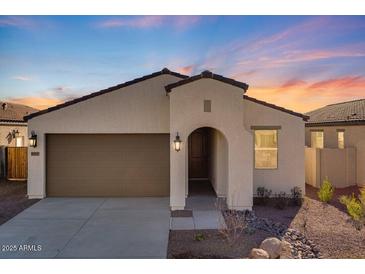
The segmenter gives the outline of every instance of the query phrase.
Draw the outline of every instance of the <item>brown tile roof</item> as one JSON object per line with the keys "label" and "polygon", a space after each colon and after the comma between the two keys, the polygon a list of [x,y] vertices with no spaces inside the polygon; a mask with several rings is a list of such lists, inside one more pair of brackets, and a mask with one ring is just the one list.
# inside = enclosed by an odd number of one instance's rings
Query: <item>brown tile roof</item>
{"label": "brown tile roof", "polygon": [[223,82],[243,89],[245,93],[246,92],[249,86],[245,83],[237,81],[233,79],[224,77],[225,76],[217,75],[207,70],[205,71],[204,71],[200,74],[184,79],[175,83],[170,84],[166,86],[165,85],[166,92],[170,93],[172,89],[177,87],[183,85],[190,83],[203,78],[209,78]]}
{"label": "brown tile roof", "polygon": [[360,99],[358,100],[348,101],[329,105],[307,113],[305,113],[311,117],[306,124],[306,126],[331,125],[352,125],[365,124],[365,99]]}
{"label": "brown tile roof", "polygon": [[268,107],[284,112],[301,118],[305,121],[307,121],[309,118],[309,116],[296,112],[293,111],[276,105],[268,103],[264,101],[259,100],[248,96],[247,95],[243,95],[243,98],[246,100],[248,100],[265,106]]}
{"label": "brown tile roof", "polygon": [[4,122],[8,123],[15,122],[19,123],[20,122],[25,122],[23,118],[24,116],[38,111],[38,110],[28,106],[19,104],[12,103],[8,102],[0,101],[0,122]]}
{"label": "brown tile roof", "polygon": [[98,96],[117,90],[137,83],[156,77],[162,75],[167,74],[175,76],[181,78],[188,78],[188,76],[175,72],[169,70],[169,69],[165,68],[160,71],[134,79],[135,80],[128,81],[118,85],[89,94],[84,96],[49,108],[26,116],[24,118],[26,121],[35,117],[66,107]]}

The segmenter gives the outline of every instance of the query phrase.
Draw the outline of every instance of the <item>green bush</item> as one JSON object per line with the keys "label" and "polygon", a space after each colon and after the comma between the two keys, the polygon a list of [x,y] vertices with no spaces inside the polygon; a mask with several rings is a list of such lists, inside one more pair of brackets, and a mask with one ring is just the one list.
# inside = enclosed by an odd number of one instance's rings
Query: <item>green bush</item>
{"label": "green bush", "polygon": [[201,241],[205,240],[205,237],[203,233],[197,233],[195,236],[195,240],[197,241]]}
{"label": "green bush", "polygon": [[360,188],[360,192],[359,199],[364,209],[365,207],[365,187],[361,189]]}
{"label": "green bush", "polygon": [[331,183],[328,179],[327,177],[326,177],[323,182],[318,192],[317,193],[318,196],[321,201],[327,203],[332,199],[334,191],[334,189]]}
{"label": "green bush", "polygon": [[346,196],[344,195],[339,198],[340,202],[345,205],[348,213],[354,221],[354,224],[356,228],[360,230],[363,226],[365,223],[365,188],[361,189],[357,199],[354,194],[354,193],[350,196]]}

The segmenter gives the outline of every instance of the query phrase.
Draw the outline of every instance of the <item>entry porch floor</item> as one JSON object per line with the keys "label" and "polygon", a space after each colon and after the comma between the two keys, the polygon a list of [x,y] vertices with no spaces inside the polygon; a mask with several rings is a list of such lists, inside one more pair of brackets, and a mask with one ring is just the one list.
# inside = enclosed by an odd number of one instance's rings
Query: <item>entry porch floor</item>
{"label": "entry porch floor", "polygon": [[221,198],[216,197],[214,190],[208,180],[195,180],[189,182],[189,195],[186,199],[186,206],[184,211],[180,212],[172,212],[171,216],[170,225],[170,230],[190,230],[213,229],[219,229],[225,227],[224,219],[220,210],[225,206],[225,200]]}

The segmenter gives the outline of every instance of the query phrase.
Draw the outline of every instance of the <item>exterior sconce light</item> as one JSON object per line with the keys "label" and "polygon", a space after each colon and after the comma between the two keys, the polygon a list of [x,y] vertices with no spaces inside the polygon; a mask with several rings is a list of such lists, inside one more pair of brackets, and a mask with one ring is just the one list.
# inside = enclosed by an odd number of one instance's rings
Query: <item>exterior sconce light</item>
{"label": "exterior sconce light", "polygon": [[176,152],[177,150],[177,152],[181,150],[181,144],[182,142],[178,133],[177,134],[174,141],[174,148]]}
{"label": "exterior sconce light", "polygon": [[13,130],[11,136],[12,134],[12,138],[16,139],[14,138],[19,137],[19,131],[17,130]]}
{"label": "exterior sconce light", "polygon": [[29,145],[30,147],[34,147],[34,149],[37,145],[37,136],[33,130],[31,133],[31,136],[29,138]]}

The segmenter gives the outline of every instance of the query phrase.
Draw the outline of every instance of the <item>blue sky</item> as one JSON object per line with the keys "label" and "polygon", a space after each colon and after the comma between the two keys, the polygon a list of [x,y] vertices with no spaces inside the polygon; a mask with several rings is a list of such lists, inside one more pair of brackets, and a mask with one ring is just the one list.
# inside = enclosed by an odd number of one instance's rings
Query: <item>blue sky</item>
{"label": "blue sky", "polygon": [[164,67],[190,75],[194,75],[206,69],[250,84],[248,95],[295,110],[304,112],[326,104],[365,97],[365,16],[161,16],[0,16],[0,99],[26,104],[39,108],[43,108],[160,70]]}

